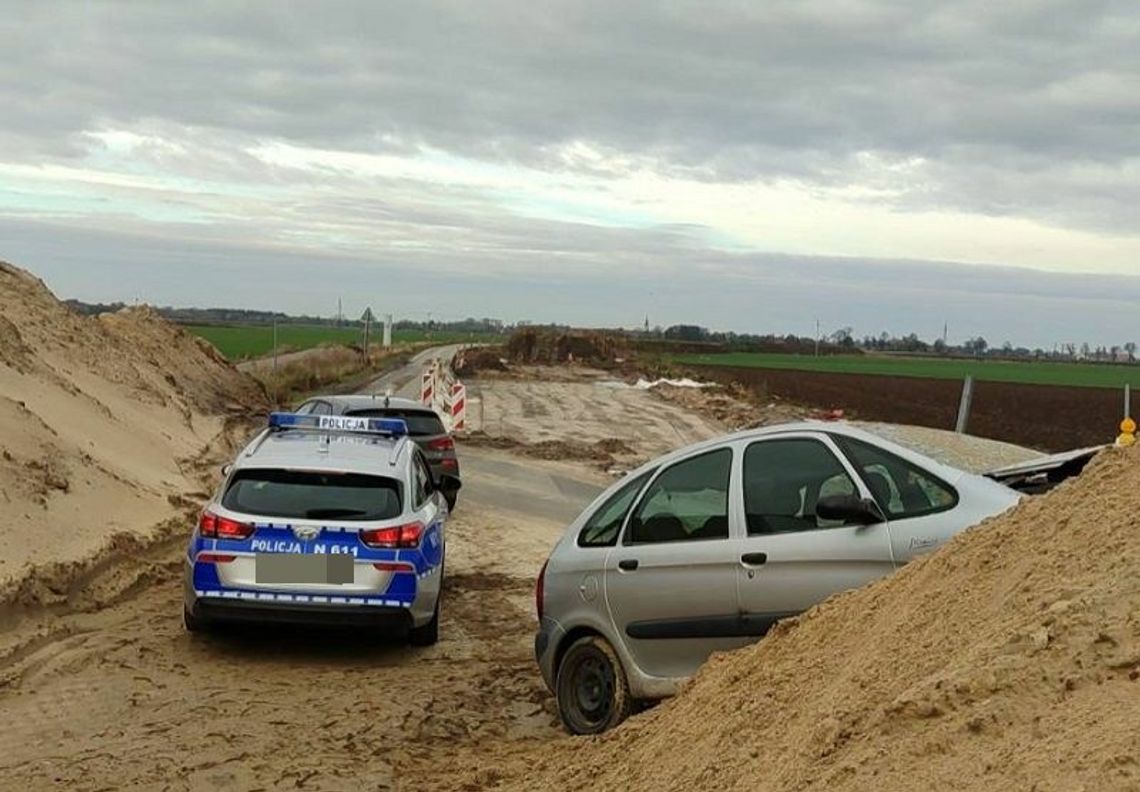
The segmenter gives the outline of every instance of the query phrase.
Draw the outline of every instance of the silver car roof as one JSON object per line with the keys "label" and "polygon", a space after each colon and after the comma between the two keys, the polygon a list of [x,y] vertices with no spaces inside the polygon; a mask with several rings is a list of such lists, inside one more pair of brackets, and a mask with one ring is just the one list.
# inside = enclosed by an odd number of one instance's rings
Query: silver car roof
{"label": "silver car roof", "polygon": [[711,449],[741,441],[768,438],[785,434],[809,432],[844,436],[863,441],[892,453],[923,468],[951,484],[967,474],[963,471],[944,464],[925,455],[913,451],[872,433],[843,422],[821,421],[801,421],[739,431],[690,445],[653,459],[627,474],[632,476],[660,467],[704,449]]}
{"label": "silver car roof", "polygon": [[358,433],[286,429],[275,431],[266,430],[259,434],[238,456],[234,464],[235,469],[252,468],[278,468],[332,471],[402,478],[405,467],[410,463],[413,454],[408,451],[409,442],[407,437],[392,438],[387,436]]}

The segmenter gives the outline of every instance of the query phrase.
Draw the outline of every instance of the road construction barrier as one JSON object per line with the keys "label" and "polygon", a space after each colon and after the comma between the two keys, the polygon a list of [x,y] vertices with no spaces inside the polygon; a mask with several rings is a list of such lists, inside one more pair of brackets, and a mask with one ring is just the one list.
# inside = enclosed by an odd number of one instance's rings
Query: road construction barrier
{"label": "road construction barrier", "polygon": [[435,368],[434,363],[425,368],[422,375],[421,384],[421,396],[420,401],[425,405],[432,406],[435,400],[436,380],[436,373]]}
{"label": "road construction barrier", "polygon": [[451,427],[451,432],[462,431],[465,427],[466,399],[466,386],[461,382],[457,381],[451,385],[449,411]]}
{"label": "road construction barrier", "polygon": [[456,379],[451,367],[443,365],[440,360],[436,359],[425,367],[421,380],[421,402],[436,411],[442,418],[449,431],[462,431],[465,427],[466,399],[466,387],[460,380]]}

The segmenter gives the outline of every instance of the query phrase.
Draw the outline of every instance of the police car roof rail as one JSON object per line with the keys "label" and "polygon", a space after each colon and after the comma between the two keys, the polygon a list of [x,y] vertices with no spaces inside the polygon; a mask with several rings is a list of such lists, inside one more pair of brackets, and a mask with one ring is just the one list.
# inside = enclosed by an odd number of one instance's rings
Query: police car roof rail
{"label": "police car roof rail", "polygon": [[399,458],[403,451],[407,448],[411,441],[409,437],[405,435],[399,439],[393,448],[389,460],[389,466],[394,467],[397,465]]}
{"label": "police car roof rail", "polygon": [[262,430],[247,447],[244,454],[245,457],[252,457],[260,448],[268,438],[272,432],[272,428],[267,428]]}

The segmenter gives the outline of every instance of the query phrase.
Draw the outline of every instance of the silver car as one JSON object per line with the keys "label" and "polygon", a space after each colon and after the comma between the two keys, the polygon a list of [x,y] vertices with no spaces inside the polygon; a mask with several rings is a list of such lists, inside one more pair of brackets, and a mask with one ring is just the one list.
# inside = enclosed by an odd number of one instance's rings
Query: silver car
{"label": "silver car", "polygon": [[412,644],[425,645],[437,642],[448,511],[444,498],[460,484],[446,475],[436,485],[422,451],[410,440],[404,420],[273,413],[266,428],[236,458],[217,493],[205,507],[190,538],[185,558],[184,624],[189,631],[200,631],[222,621],[285,622],[348,626],[407,634]]}
{"label": "silver car", "polygon": [[958,532],[1016,504],[1020,494],[987,478],[957,470],[844,424],[801,423],[744,432],[685,448],[650,462],[610,487],[569,526],[541,571],[535,590],[540,624],[534,647],[544,681],[555,695],[563,723],[571,733],[586,734],[608,730],[628,716],[637,701],[667,697],[715,651],[732,649],[762,637],[778,619],[802,612],[832,594],[863,585],[938,547]]}

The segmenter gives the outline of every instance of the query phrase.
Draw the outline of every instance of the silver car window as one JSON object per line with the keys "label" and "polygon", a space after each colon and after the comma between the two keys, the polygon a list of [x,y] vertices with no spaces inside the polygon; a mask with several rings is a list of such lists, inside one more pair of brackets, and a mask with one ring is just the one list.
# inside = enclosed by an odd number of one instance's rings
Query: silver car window
{"label": "silver car window", "polygon": [[903,519],[931,514],[952,508],[958,503],[958,496],[952,487],[928,472],[894,454],[865,442],[846,437],[835,437],[837,443],[860,473],[881,508],[893,519]]}
{"label": "silver car window", "polygon": [[752,444],[744,452],[743,487],[747,531],[749,535],[796,532],[836,527],[843,523],[823,520],[816,515],[815,506],[820,498],[832,495],[851,495],[859,493],[856,486],[835,454],[822,442],[809,438],[790,438],[760,441]]}
{"label": "silver car window", "polygon": [[681,461],[666,469],[649,485],[630,521],[624,544],[654,543],[729,538],[728,495],[732,456],[731,448],[723,448]]}
{"label": "silver car window", "polygon": [[577,542],[580,547],[606,547],[614,545],[627,515],[636,497],[653,471],[649,471],[624,484],[591,515],[579,533]]}

